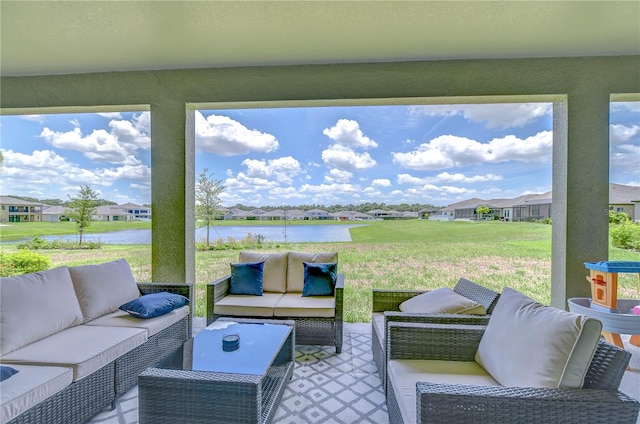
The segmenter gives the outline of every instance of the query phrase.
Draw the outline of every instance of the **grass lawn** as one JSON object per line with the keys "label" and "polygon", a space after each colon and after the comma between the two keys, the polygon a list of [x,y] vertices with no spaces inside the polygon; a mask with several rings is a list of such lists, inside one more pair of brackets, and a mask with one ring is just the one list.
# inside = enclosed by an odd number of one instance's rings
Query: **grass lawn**
{"label": "grass lawn", "polygon": [[[345,322],[369,322],[371,315],[371,288],[432,289],[445,286],[452,287],[461,276],[498,291],[507,285],[545,304],[550,304],[551,264],[551,226],[532,223],[478,222],[443,222],[423,220],[403,221],[374,221],[365,226],[350,229],[353,242],[331,243],[311,243],[265,244],[262,250],[266,252],[301,251],[305,252],[334,251],[339,252],[339,272],[345,273]],[[123,257],[129,261],[137,281],[151,281],[151,249],[149,245],[105,245],[100,250],[82,251],[53,250],[40,252],[51,258],[54,265],[74,265],[103,262]],[[238,250],[196,252],[196,315],[205,316],[205,284],[229,273],[229,262],[237,262]],[[620,274],[618,294],[621,298],[640,298],[640,289],[637,274]],[[640,261],[640,252],[628,251],[610,247],[609,260]],[[247,224],[257,225],[255,221]]]}

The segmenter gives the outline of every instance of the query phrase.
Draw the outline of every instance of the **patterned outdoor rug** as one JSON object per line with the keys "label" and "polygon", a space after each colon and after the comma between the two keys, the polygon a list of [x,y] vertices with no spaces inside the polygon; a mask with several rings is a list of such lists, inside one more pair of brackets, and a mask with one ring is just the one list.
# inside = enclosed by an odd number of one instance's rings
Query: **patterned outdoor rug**
{"label": "patterned outdoor rug", "polygon": [[[345,332],[342,354],[336,355],[334,347],[314,346],[299,346],[296,350],[296,362],[293,378],[284,392],[282,402],[275,415],[273,422],[279,424],[302,424],[306,423],[341,424],[367,423],[376,424],[387,424],[388,420],[384,395],[371,352],[371,338],[369,334],[350,332]],[[119,398],[116,410],[102,413],[94,417],[90,424],[138,424],[138,393],[136,387]]]}

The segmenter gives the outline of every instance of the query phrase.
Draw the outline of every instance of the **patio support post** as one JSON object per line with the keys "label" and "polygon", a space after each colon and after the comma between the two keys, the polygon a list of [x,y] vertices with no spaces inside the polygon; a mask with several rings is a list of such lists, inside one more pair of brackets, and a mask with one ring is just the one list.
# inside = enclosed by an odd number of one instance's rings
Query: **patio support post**
{"label": "patio support post", "polygon": [[162,99],[164,100],[151,103],[151,123],[152,241],[152,282],[178,282],[195,283],[195,191],[194,154],[195,120],[194,111],[186,106],[184,102]]}
{"label": "patio support post", "polygon": [[587,272],[583,262],[608,260],[609,136],[609,93],[585,81],[580,89],[571,91],[569,95],[553,103],[553,148],[552,261],[551,306],[567,310],[567,299],[574,297],[591,297],[590,288],[585,279]]}

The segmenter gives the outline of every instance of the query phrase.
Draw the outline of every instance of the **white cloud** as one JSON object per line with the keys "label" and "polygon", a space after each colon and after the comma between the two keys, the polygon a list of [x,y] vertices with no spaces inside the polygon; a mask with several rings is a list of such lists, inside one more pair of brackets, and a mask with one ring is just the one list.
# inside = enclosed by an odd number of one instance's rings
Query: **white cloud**
{"label": "white cloud", "polygon": [[35,114],[33,115],[21,115],[20,118],[24,120],[35,122],[42,124],[46,121],[46,115],[39,115]]}
{"label": "white cloud", "polygon": [[240,123],[228,117],[219,115],[212,114],[205,119],[201,112],[196,111],[195,116],[195,131],[196,145],[200,150],[225,156],[230,156],[247,154],[253,152],[272,152],[278,149],[279,143],[275,136],[255,130],[249,129]]}
{"label": "white cloud", "polygon": [[492,181],[500,181],[504,178],[500,175],[491,174],[481,175],[467,176],[461,173],[451,174],[447,172],[443,172],[434,177],[428,177],[420,178],[412,176],[408,174],[398,174],[397,178],[398,184],[411,185],[418,185],[436,183],[476,183]]}
{"label": "white cloud", "polygon": [[439,173],[436,178],[438,182],[450,182],[471,183],[493,181],[499,181],[503,179],[503,177],[499,175],[490,174],[482,175],[476,175],[469,177],[461,173],[451,174],[447,172]]}
{"label": "white cloud", "polygon": [[389,179],[374,179],[373,181],[372,179],[371,186],[374,187],[390,187],[391,185],[391,183]]}
{"label": "white cloud", "polygon": [[612,102],[610,105],[611,111],[615,112],[624,111],[636,112],[640,112],[640,101],[631,101],[629,102]]}
{"label": "white cloud", "polygon": [[300,164],[296,159],[290,156],[280,158],[267,161],[263,160],[245,159],[241,164],[247,167],[247,176],[253,178],[263,178],[265,179],[274,178],[279,182],[285,184],[290,184],[293,182],[292,178],[301,172]]}
{"label": "white cloud", "polygon": [[375,141],[364,135],[362,131],[359,127],[359,123],[356,121],[344,119],[339,119],[333,127],[324,129],[323,134],[327,136],[339,144],[355,148],[375,148],[379,145]]}
{"label": "white cloud", "polygon": [[612,124],[610,127],[610,144],[615,146],[627,143],[630,139],[640,134],[640,125],[634,125],[630,127],[623,125]]}
{"label": "white cloud", "polygon": [[124,120],[113,120],[109,123],[110,133],[103,129],[93,130],[89,135],[84,135],[79,127],[67,132],[54,131],[46,127],[41,131],[40,136],[50,145],[57,148],[82,152],[84,156],[93,161],[129,165],[139,165],[140,161],[135,155],[138,150],[148,150],[150,146],[149,125],[148,111],[138,116],[134,116],[132,121]]}
{"label": "white cloud", "polygon": [[98,113],[96,114],[104,118],[111,119],[122,119],[122,116],[120,112],[101,112],[103,113]]}
{"label": "white cloud", "polygon": [[392,153],[393,162],[405,168],[420,170],[435,170],[458,167],[486,162],[493,163],[511,161],[534,162],[544,160],[550,157],[552,149],[552,131],[543,131],[523,140],[511,135],[494,139],[487,143],[483,143],[463,137],[448,135],[439,136],[428,143],[421,144],[414,150],[410,152]]}
{"label": "white cloud", "polygon": [[345,183],[349,181],[353,177],[353,173],[346,171],[333,168],[329,172],[329,174],[324,176],[324,181],[329,184],[336,183]]}
{"label": "white cloud", "polygon": [[300,192],[315,193],[334,193],[338,194],[355,193],[361,190],[360,186],[346,183],[334,183],[332,184],[318,184],[320,185],[303,184],[300,188]]}
{"label": "white cloud", "polygon": [[617,174],[625,173],[629,177],[635,178],[640,175],[640,145],[625,144],[617,147],[617,150],[610,155],[610,166],[613,172]]}
{"label": "white cloud", "polygon": [[[36,150],[29,154],[19,153],[12,150],[2,150],[4,161],[2,172],[4,184],[19,193],[29,193],[35,197],[44,198],[50,198],[55,197],[64,198],[77,192],[80,185],[89,184],[97,191],[96,186],[109,187],[121,180],[130,180],[148,186],[150,182],[150,167],[141,164],[127,165],[111,168],[100,168],[92,170],[82,168],[76,164],[67,160],[55,152],[48,150]],[[56,187],[56,191],[52,192],[51,187]]]}
{"label": "white cloud", "polygon": [[431,105],[409,106],[408,111],[410,116],[418,116],[422,115],[431,116],[451,117],[460,114],[466,119],[473,122],[486,122],[487,127],[491,128],[496,127],[504,128],[515,127],[521,127],[534,121],[545,115],[549,115],[552,111],[552,103],[498,103],[496,104],[447,105]]}
{"label": "white cloud", "polygon": [[322,152],[322,160],[329,166],[345,170],[359,170],[371,168],[376,165],[376,161],[366,152],[362,153],[356,153],[351,148],[337,144],[335,144]]}

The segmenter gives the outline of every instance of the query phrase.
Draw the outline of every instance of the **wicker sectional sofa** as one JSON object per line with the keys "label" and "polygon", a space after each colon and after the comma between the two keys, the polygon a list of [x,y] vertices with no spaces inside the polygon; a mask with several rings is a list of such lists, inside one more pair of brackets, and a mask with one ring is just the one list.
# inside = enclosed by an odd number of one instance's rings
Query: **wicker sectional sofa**
{"label": "wicker sectional sofa", "polygon": [[188,339],[191,333],[191,312],[189,306],[182,306],[160,316],[144,319],[135,317],[117,307],[144,294],[168,292],[192,299],[192,286],[187,284],[136,283],[125,259],[102,264],[71,267],[64,266],[41,272],[0,279],[0,364],[18,372],[0,383],[1,407],[0,423],[67,424],[84,423],[97,413],[113,404],[116,398],[138,383],[136,378],[144,370],[175,350]]}
{"label": "wicker sectional sofa", "polygon": [[207,285],[207,325],[220,317],[237,317],[294,320],[296,328],[296,343],[300,345],[320,345],[335,346],[337,354],[341,352],[343,341],[343,301],[344,275],[337,273],[333,296],[302,296],[304,281],[304,263],[338,263],[338,256],[336,252],[307,253],[295,252],[273,253],[253,252],[240,252],[238,263],[259,262],[264,261],[263,276],[263,293],[259,296],[230,294],[231,273]]}

